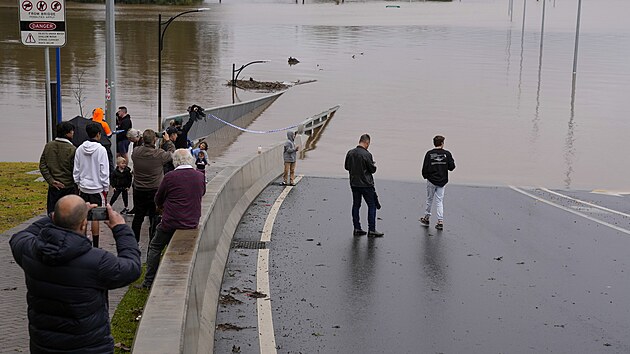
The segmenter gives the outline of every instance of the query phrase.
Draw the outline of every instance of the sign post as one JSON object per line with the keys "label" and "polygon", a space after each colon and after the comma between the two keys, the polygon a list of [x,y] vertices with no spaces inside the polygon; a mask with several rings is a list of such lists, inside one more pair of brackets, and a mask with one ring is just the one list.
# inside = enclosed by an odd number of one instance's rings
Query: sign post
{"label": "sign post", "polygon": [[20,0],[20,21],[21,43],[27,46],[52,47],[63,47],[66,43],[65,8],[65,0]]}
{"label": "sign post", "polygon": [[[21,41],[25,46],[44,47],[45,54],[46,84],[47,136],[48,141],[53,140],[55,134],[52,130],[52,117],[50,83],[50,66],[49,47],[63,47],[66,43],[65,8],[65,0],[19,0],[20,8],[19,12],[20,14],[19,24],[21,36]],[[56,103],[60,106],[60,101]]]}

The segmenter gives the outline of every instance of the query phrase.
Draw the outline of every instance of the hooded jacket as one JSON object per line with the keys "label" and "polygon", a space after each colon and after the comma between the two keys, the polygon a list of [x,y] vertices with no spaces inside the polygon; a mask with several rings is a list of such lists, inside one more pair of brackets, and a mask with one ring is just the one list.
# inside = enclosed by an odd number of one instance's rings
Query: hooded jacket
{"label": "hooded jacket", "polygon": [[345,161],[345,168],[349,173],[349,178],[351,187],[374,187],[374,182],[373,175],[376,171],[376,166],[374,163],[372,155],[369,151],[361,146],[357,146],[357,147],[348,151]]}
{"label": "hooded jacket", "polygon": [[288,131],[287,134],[287,140],[284,144],[284,149],[283,156],[284,162],[296,162],[296,154],[297,150],[294,141],[294,132],[292,131]]}
{"label": "hooded jacket", "polygon": [[102,108],[96,108],[93,113],[92,120],[97,123],[101,124],[105,132],[105,135],[108,137],[112,135],[112,132],[108,124],[103,120],[104,118],[104,112]]}
{"label": "hooded jacket", "polygon": [[141,273],[140,252],[132,230],[126,225],[118,225],[112,230],[117,246],[117,256],[102,249],[94,248],[86,237],[73,231],[61,228],[53,224],[50,218],[44,217],[11,237],[10,244],[15,261],[24,271],[26,280],[30,343],[30,353],[113,353],[114,343],[110,330],[108,303],[108,290],[126,286],[138,278]]}
{"label": "hooded jacket", "polygon": [[109,185],[110,167],[106,149],[98,142],[91,140],[87,140],[77,148],[74,159],[73,177],[81,192],[93,194],[109,191]]}

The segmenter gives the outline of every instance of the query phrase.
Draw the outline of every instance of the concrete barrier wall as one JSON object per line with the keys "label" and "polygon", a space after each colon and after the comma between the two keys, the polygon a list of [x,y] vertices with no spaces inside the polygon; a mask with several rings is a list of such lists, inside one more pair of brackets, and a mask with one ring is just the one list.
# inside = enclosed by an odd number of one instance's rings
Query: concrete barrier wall
{"label": "concrete barrier wall", "polygon": [[242,216],[252,202],[265,187],[283,172],[282,144],[278,144],[251,158],[246,159],[225,168],[209,182],[202,204],[202,214],[198,230],[176,231],[163,258],[144,311],[136,336],[133,348],[133,353],[211,353],[213,349],[217,306],[222,279],[232,238]]}

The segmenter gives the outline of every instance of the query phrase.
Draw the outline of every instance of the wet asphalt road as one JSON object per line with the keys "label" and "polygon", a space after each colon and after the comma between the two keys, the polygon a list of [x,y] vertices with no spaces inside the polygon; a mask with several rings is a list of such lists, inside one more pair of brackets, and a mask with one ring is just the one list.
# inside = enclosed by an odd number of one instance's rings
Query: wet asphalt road
{"label": "wet asphalt road", "polygon": [[[383,207],[378,213],[377,229],[386,233],[384,238],[352,237],[351,194],[346,179],[305,178],[289,193],[278,214],[270,241],[266,246],[270,251],[270,291],[275,339],[279,353],[630,353],[630,284],[629,280],[630,224],[630,201],[628,197],[602,195],[576,191],[558,191],[571,199],[538,189],[519,187],[526,195],[508,187],[483,187],[448,185],[445,197],[445,229],[440,231],[422,226],[418,222],[424,200],[425,184],[377,181],[377,190]],[[259,353],[255,298],[250,295],[256,288],[256,249],[236,248],[230,252],[221,292],[241,302],[229,304],[230,297],[219,306],[214,353]],[[283,187],[271,185],[262,193],[244,216],[234,237],[235,241],[258,240],[267,214]],[[362,209],[362,223],[366,224],[366,205]],[[225,329],[226,324],[238,326],[241,330]]]}

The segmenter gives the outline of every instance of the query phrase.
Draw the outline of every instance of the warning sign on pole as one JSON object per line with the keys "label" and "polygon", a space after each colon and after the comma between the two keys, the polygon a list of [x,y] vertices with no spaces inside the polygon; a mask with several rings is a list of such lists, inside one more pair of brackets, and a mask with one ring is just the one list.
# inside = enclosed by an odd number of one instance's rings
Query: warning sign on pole
{"label": "warning sign on pole", "polygon": [[21,40],[22,44],[29,46],[56,47],[61,47],[65,45],[66,41],[65,8],[65,0],[20,0],[20,24]]}

